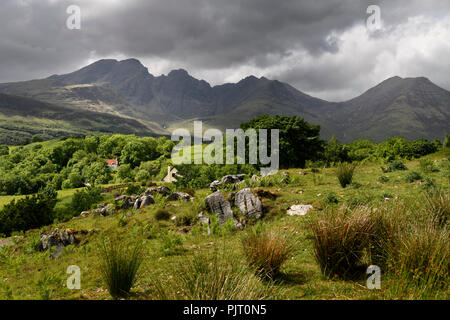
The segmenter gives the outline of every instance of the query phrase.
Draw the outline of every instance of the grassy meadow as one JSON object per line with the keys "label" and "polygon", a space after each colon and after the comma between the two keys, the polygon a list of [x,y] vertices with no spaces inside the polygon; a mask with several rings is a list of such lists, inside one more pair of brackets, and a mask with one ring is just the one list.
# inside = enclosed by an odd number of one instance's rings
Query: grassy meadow
{"label": "grassy meadow", "polygon": [[[402,243],[412,245],[397,254],[391,251],[381,267],[381,290],[369,290],[366,285],[367,275],[363,272],[357,277],[341,277],[338,272],[327,276],[317,259],[315,230],[330,232],[339,226],[338,222],[326,230],[327,225],[345,215],[344,223],[349,223],[361,212],[368,213],[368,219],[384,215],[394,230],[414,230],[423,235],[431,223],[429,217],[433,212],[426,200],[427,189],[439,187],[448,211],[449,177],[445,170],[422,172],[419,159],[404,162],[409,170],[383,173],[379,163],[367,162],[356,167],[352,182],[346,188],[342,188],[336,175],[337,168],[296,169],[282,170],[276,175],[257,182],[247,180],[247,186],[273,192],[277,198],[263,198],[265,214],[260,222],[249,222],[244,231],[235,231],[229,223],[219,227],[213,217],[210,227],[210,235],[197,217],[200,211],[207,215],[204,198],[212,192],[208,189],[195,190],[194,200],[189,202],[180,201],[168,202],[163,197],[155,197],[156,203],[140,210],[118,210],[111,216],[92,215],[16,234],[7,239],[0,239],[0,244],[10,242],[0,248],[0,299],[111,299],[103,272],[104,254],[101,249],[106,241],[113,241],[121,247],[139,245],[142,261],[128,299],[441,299],[449,299],[449,247],[447,227],[430,232],[438,238],[414,243],[407,233],[398,231],[398,236],[406,236]],[[249,262],[243,247],[244,241],[252,232],[257,235],[269,232],[287,237],[273,241],[289,241],[289,249],[275,277],[262,277]],[[57,228],[89,231],[78,244],[65,247],[60,257],[56,259],[49,257],[49,252],[42,252],[36,249],[41,233]],[[81,290],[69,290],[65,284],[69,276],[66,271],[71,264],[81,268]],[[411,257],[405,259],[405,253],[425,248],[437,250],[435,256],[415,264]],[[288,216],[285,211],[294,204],[311,204],[314,208],[304,216]],[[448,162],[449,151],[426,156],[437,165]],[[59,204],[70,201],[75,189],[58,191]],[[110,202],[121,192],[113,190],[105,196],[104,202]],[[410,182],[410,171],[420,172],[421,178]],[[0,206],[12,200],[15,196],[2,196]],[[362,252],[361,261],[365,261],[368,252]],[[232,190],[221,190],[227,195]],[[432,272],[436,278],[427,277]],[[418,265],[413,271],[410,266]]]}

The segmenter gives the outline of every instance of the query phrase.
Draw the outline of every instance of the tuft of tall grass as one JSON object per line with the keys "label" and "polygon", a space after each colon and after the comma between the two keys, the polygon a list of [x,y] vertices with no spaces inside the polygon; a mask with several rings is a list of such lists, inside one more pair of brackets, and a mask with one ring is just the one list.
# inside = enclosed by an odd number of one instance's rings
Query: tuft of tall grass
{"label": "tuft of tall grass", "polygon": [[448,226],[450,214],[450,194],[442,191],[443,190],[438,190],[430,193],[426,193],[425,198],[425,208],[426,212],[430,217],[434,225],[440,228]]}
{"label": "tuft of tall grass", "polygon": [[344,188],[348,185],[352,183],[354,172],[356,168],[356,164],[346,163],[340,163],[337,167],[336,175],[337,175],[339,181],[341,186]]}
{"label": "tuft of tall grass", "polygon": [[171,215],[169,211],[165,209],[159,209],[154,213],[154,217],[157,221],[168,220],[170,219]]}
{"label": "tuft of tall grass", "polygon": [[158,299],[169,300],[254,300],[270,299],[274,298],[275,291],[273,285],[264,283],[241,263],[232,263],[235,259],[216,253],[212,255],[203,253],[195,255],[176,266],[171,275],[170,280],[164,283],[159,279],[154,281],[155,292]]}
{"label": "tuft of tall grass", "polygon": [[293,235],[277,232],[275,230],[267,231],[255,231],[251,230],[241,238],[242,247],[248,262],[249,266],[256,269],[257,273],[266,278],[273,279],[278,275],[281,267],[287,260],[291,258],[295,251],[295,243],[293,240]]}
{"label": "tuft of tall grass", "polygon": [[448,229],[440,230],[435,228],[432,224],[424,225],[416,224],[406,232],[400,233],[394,247],[391,247],[390,258],[390,266],[394,269],[395,275],[402,279],[406,279],[418,288],[420,288],[423,293],[436,288],[446,289],[450,279],[450,246]]}
{"label": "tuft of tall grass", "polygon": [[338,210],[330,208],[325,212],[323,216],[314,221],[311,226],[314,237],[314,251],[316,260],[320,266],[323,274],[328,277],[351,278],[358,276],[364,272],[363,268],[367,265],[363,259],[369,246],[374,224],[370,216],[370,210],[364,207],[358,207],[353,210],[343,209]]}
{"label": "tuft of tall grass", "polygon": [[105,238],[100,249],[100,260],[101,258],[100,270],[104,281],[110,294],[114,299],[127,297],[136,280],[138,271],[143,261],[143,249],[141,243],[128,244],[122,243],[116,240],[107,241]]}

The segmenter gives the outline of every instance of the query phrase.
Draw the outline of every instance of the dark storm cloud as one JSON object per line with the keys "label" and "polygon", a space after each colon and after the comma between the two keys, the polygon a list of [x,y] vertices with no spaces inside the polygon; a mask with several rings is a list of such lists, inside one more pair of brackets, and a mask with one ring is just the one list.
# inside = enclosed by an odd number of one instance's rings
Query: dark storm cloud
{"label": "dark storm cloud", "polygon": [[[360,54],[360,59],[338,58],[346,51],[342,49],[349,41],[344,42],[341,36],[358,26],[363,26],[367,17],[366,9],[369,4],[380,4],[382,11],[382,18],[385,24],[385,32],[407,22],[409,18],[419,15],[429,16],[438,21],[448,16],[450,4],[448,0],[418,1],[380,1],[324,0],[305,1],[295,0],[276,1],[270,0],[161,0],[157,1],[81,0],[3,0],[0,12],[0,82],[21,80],[68,72],[84,65],[89,60],[111,56],[134,57],[150,62],[148,69],[166,72],[171,68],[183,67],[193,74],[218,84],[227,79],[237,80],[248,72],[275,77],[288,82],[302,90],[333,98],[346,97],[381,79],[364,79],[362,75],[376,71],[379,62],[370,59],[369,54]],[[65,27],[66,9],[71,4],[80,5],[82,12],[82,30],[69,30]],[[422,65],[428,65],[422,73],[437,68],[426,60]],[[440,76],[441,83],[450,83],[446,76]]]}

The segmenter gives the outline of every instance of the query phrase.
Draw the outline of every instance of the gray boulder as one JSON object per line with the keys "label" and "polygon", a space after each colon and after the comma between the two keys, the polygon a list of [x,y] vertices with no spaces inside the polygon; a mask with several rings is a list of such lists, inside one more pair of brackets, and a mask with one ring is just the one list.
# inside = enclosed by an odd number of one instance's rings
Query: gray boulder
{"label": "gray boulder", "polygon": [[237,192],[234,197],[234,202],[235,204],[245,216],[254,218],[259,219],[263,216],[263,208],[261,200],[257,196],[253,194],[250,188],[246,188]]}
{"label": "gray boulder", "polygon": [[141,201],[140,208],[141,209],[155,203],[153,196],[149,195],[147,196],[145,196],[141,197]]}
{"label": "gray boulder", "polygon": [[174,192],[167,197],[167,201],[176,201],[178,200],[189,201],[191,197],[189,194],[182,192]]}
{"label": "gray boulder", "polygon": [[205,198],[206,204],[209,210],[217,215],[219,224],[224,224],[229,218],[234,219],[233,211],[232,211],[230,203],[224,199],[223,195],[221,191],[217,191]]}

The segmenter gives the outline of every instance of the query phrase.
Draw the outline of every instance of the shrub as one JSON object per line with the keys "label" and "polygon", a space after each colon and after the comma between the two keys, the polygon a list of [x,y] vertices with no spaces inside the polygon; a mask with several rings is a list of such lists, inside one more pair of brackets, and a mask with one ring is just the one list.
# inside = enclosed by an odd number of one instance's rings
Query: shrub
{"label": "shrub", "polygon": [[177,266],[171,275],[171,279],[164,287],[159,279],[155,281],[156,295],[158,299],[169,300],[256,300],[274,298],[275,289],[272,285],[262,283],[260,279],[256,276],[242,264],[232,262],[236,261],[235,257],[220,256],[216,253],[212,256],[200,254],[195,255]]}
{"label": "shrub", "polygon": [[382,167],[381,168],[384,173],[407,170],[408,169],[405,165],[401,160],[392,160],[394,161],[389,161],[386,168]]}
{"label": "shrub", "polygon": [[354,171],[356,167],[356,165],[348,163],[342,163],[337,166],[337,171],[336,173],[341,186],[344,188],[352,182]]}
{"label": "shrub", "polygon": [[190,210],[188,211],[184,211],[177,214],[175,220],[175,224],[178,226],[188,226],[192,225],[196,221],[198,216],[197,213]]}
{"label": "shrub", "polygon": [[325,202],[329,204],[336,204],[338,203],[338,199],[336,193],[332,192],[330,192],[326,195],[325,200]]}
{"label": "shrub", "polygon": [[143,253],[141,243],[131,244],[120,243],[118,240],[108,241],[104,241],[101,248],[100,258],[101,260],[101,273],[111,296],[115,299],[125,297],[129,295],[131,289],[135,283],[138,271],[143,261]]}
{"label": "shrub", "polygon": [[385,183],[389,182],[389,178],[387,176],[383,175],[379,177],[378,181],[381,183]]}
{"label": "shrub", "polygon": [[138,185],[133,184],[129,184],[126,189],[125,194],[130,195],[138,195],[144,192],[145,190],[145,186],[144,188]]}
{"label": "shrub", "polygon": [[412,172],[408,172],[405,177],[405,181],[411,183],[418,180],[422,179],[422,176],[418,173],[414,171],[410,171]]}
{"label": "shrub", "polygon": [[180,254],[183,250],[183,242],[182,238],[179,234],[172,232],[169,232],[162,234],[160,238],[161,244],[161,250],[163,255],[166,256],[176,255]]}
{"label": "shrub", "polygon": [[273,231],[265,231],[259,232],[251,231],[242,237],[241,241],[244,253],[250,266],[256,269],[257,273],[266,278],[272,279],[278,275],[281,267],[294,253],[294,245],[292,239],[285,234]]}
{"label": "shrub", "polygon": [[440,170],[438,168],[431,159],[421,159],[419,163],[420,170],[425,173],[439,172],[438,171]]}
{"label": "shrub", "polygon": [[373,228],[373,223],[370,218],[370,211],[362,207],[358,207],[352,211],[342,210],[329,210],[325,215],[314,222],[311,225],[314,236],[314,247],[315,257],[324,275],[331,277],[338,276],[345,279],[354,277],[364,272],[362,267],[364,267],[363,258],[364,253],[369,246],[371,233]]}
{"label": "shrub", "polygon": [[157,221],[165,220],[169,220],[171,216],[170,212],[167,210],[163,209],[159,209],[155,212],[154,217]]}
{"label": "shrub", "polygon": [[81,190],[76,191],[72,199],[70,206],[74,213],[74,214],[78,214],[84,211],[88,210],[95,204],[101,201],[103,198],[102,194],[103,188],[99,187],[88,187]]}
{"label": "shrub", "polygon": [[4,206],[2,210],[0,210],[0,233],[8,236],[15,231],[23,231],[41,227],[52,223],[55,215],[54,209],[57,201],[56,195],[49,196],[43,193],[17,200],[14,200]]}

